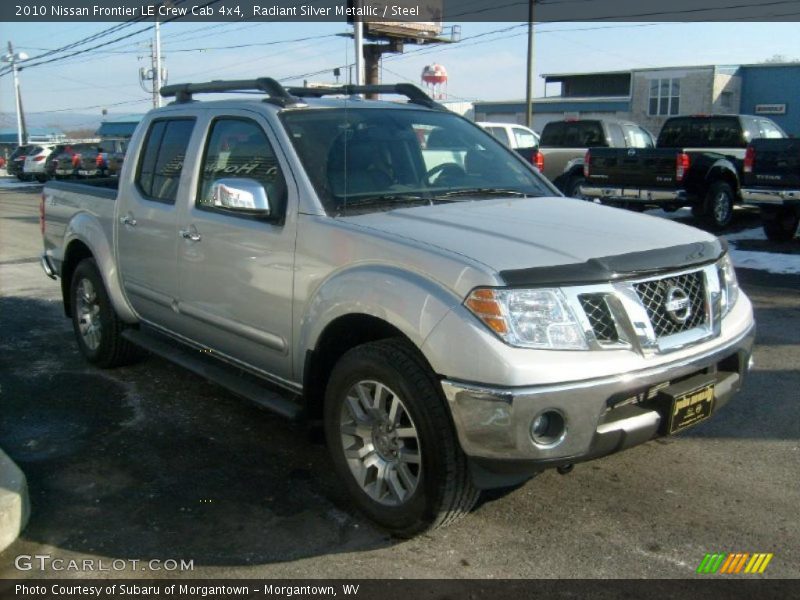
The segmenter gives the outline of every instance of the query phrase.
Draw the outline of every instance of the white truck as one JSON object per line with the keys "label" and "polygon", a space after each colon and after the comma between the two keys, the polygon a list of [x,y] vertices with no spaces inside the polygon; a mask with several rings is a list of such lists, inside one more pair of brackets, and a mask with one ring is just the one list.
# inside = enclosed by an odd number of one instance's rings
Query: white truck
{"label": "white truck", "polygon": [[[413,85],[344,87],[332,89],[285,88],[269,77],[258,80],[171,85],[161,91],[175,102],[147,114],[133,136],[120,178],[81,183],[51,182],[45,185],[41,207],[45,273],[61,279],[65,314],[73,320],[78,347],[98,367],[112,367],[136,359],[140,347],[167,358],[285,416],[323,421],[333,465],[356,503],[374,521],[401,537],[449,523],[470,511],[481,489],[515,485],[548,468],[568,471],[573,465],[691,427],[717,412],[741,386],[748,368],[755,331],[751,303],[739,289],[725,244],[714,236],[673,222],[562,197],[530,164],[470,121],[446,111]],[[246,100],[194,101],[195,94],[251,91]],[[363,93],[403,94],[408,103],[363,100]]]}

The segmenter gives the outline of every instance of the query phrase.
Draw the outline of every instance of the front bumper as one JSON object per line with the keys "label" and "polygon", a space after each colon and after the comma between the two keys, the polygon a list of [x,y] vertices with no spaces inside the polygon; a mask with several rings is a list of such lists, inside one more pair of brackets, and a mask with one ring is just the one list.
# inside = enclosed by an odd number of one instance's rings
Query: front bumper
{"label": "front bumper", "polygon": [[682,190],[648,189],[630,188],[630,189],[611,186],[597,186],[584,183],[581,187],[581,194],[590,198],[610,201],[644,203],[688,203],[688,198],[686,192]]}
{"label": "front bumper", "polygon": [[763,206],[800,205],[800,190],[788,189],[754,188],[742,188],[741,193],[743,202],[747,204]]}
{"label": "front bumper", "polygon": [[[533,474],[544,469],[589,460],[637,445],[665,433],[667,407],[659,401],[658,388],[699,376],[714,384],[714,412],[726,404],[741,387],[748,369],[755,336],[755,325],[751,326],[735,338],[705,353],[655,367],[618,375],[563,384],[517,388],[486,387],[448,380],[442,382],[444,393],[450,406],[462,448],[473,463],[488,471]],[[529,431],[532,420],[544,410],[556,410],[564,416],[566,433],[558,444],[540,447],[532,441]]]}

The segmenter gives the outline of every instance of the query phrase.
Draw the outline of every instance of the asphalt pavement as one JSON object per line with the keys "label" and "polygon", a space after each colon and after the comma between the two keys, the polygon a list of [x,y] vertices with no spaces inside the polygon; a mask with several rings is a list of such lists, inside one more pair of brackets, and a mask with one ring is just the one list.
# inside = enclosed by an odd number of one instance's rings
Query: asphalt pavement
{"label": "asphalt pavement", "polygon": [[[39,267],[38,189],[0,189],[0,445],[27,474],[32,508],[30,523],[19,539],[0,555],[0,578],[78,577],[96,574],[29,565],[21,556],[48,555],[53,559],[91,561],[99,577],[315,577],[496,578],[693,577],[706,552],[775,553],[763,577],[800,577],[800,277],[741,269],[742,287],[755,303],[758,328],[755,368],[743,391],[712,419],[678,436],[657,440],[614,456],[578,466],[567,477],[549,471],[512,492],[493,494],[457,525],[406,541],[391,540],[353,509],[334,474],[320,439],[299,425],[292,425],[177,367],[152,357],[131,367],[101,371],[82,361],[61,306],[59,284],[46,278]],[[163,561],[193,561],[192,571],[168,570]],[[748,214],[739,227],[756,227]]]}

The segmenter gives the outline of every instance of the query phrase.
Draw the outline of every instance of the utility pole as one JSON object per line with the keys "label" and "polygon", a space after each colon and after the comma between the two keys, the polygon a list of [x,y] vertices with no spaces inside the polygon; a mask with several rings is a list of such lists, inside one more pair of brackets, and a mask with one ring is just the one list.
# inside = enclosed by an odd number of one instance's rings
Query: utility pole
{"label": "utility pole", "polygon": [[155,97],[154,104],[155,108],[161,107],[161,101],[160,90],[162,86],[161,48],[160,27],[160,23],[157,19],[155,22],[155,48],[154,57],[155,61],[154,72],[154,89]]}
{"label": "utility pole", "polygon": [[28,137],[23,113],[21,95],[18,76],[17,61],[22,61],[27,59],[28,55],[23,52],[14,53],[11,41],[9,41],[7,46],[8,50],[7,54],[2,56],[2,61],[10,63],[12,71],[15,96],[18,142],[20,146],[27,142]]}
{"label": "utility pole", "polygon": [[534,25],[533,21],[534,15],[534,4],[536,0],[529,0],[528,24],[527,70],[526,91],[526,121],[525,123],[528,128],[532,128],[532,120],[533,114],[532,105],[533,83],[534,36]]}

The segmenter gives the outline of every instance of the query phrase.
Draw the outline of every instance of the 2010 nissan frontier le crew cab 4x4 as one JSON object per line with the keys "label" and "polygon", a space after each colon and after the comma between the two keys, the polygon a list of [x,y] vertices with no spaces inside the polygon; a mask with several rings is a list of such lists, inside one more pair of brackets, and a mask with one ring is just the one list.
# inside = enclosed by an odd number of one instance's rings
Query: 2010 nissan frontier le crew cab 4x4
{"label": "2010 nissan frontier le crew cab 4x4", "polygon": [[[471,122],[444,109],[412,85],[344,87],[331,89],[285,88],[269,77],[255,80],[172,85],[161,90],[176,101],[146,115],[134,135],[119,179],[84,183],[50,182],[44,189],[42,204],[43,269],[61,280],[65,313],[72,319],[79,348],[90,362],[106,368],[131,361],[141,346],[288,417],[322,421],[334,467],[360,509],[380,525],[403,537],[451,522],[471,509],[481,489],[516,485],[543,470],[597,458],[694,425],[718,411],[742,385],[755,336],[751,304],[739,289],[725,244],[710,234],[665,220],[564,198],[527,162]],[[193,93],[249,91],[248,100],[193,101]],[[408,103],[365,100],[358,93],[402,94]]]}

